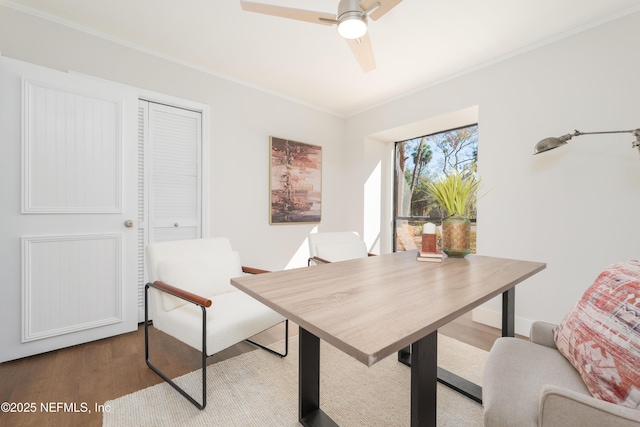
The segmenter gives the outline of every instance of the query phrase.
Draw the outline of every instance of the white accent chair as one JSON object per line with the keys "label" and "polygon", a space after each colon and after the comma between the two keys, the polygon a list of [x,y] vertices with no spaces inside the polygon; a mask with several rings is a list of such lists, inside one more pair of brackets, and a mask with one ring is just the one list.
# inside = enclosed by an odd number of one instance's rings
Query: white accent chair
{"label": "white accent chair", "polygon": [[309,254],[308,265],[314,265],[360,258],[364,258],[374,255],[368,253],[366,245],[360,238],[357,232],[324,232],[320,233],[312,233],[308,235],[309,249]]}
{"label": "white accent chair", "polygon": [[[230,284],[230,279],[248,273],[252,274],[267,273],[267,271],[243,267],[238,253],[232,250],[229,240],[224,238],[198,239],[152,243],[146,247],[149,282],[145,287],[145,356],[147,365],[197,407],[204,410],[206,403],[206,357],[246,340],[283,358],[288,354],[288,319],[282,316]],[[202,403],[198,402],[154,366],[149,359],[149,329],[150,325],[200,351],[202,358]],[[247,339],[282,322],[285,322],[285,352],[279,353]]]}

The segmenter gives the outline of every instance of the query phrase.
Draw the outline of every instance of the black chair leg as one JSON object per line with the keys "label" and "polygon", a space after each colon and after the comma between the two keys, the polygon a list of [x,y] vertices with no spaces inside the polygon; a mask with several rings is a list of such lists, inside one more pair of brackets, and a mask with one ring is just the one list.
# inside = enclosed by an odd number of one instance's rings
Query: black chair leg
{"label": "black chair leg", "polygon": [[288,354],[288,330],[289,322],[287,318],[285,321],[285,349],[284,353],[280,353],[272,349],[258,343],[254,341],[247,339],[246,341],[271,353],[275,355],[279,356],[283,358],[287,356]]}
{"label": "black chair leg", "polygon": [[[149,359],[148,328],[152,323],[148,318],[148,289],[151,284],[147,283],[145,287],[145,358],[147,366],[151,369],[196,407],[201,410],[205,408],[207,403],[206,398],[206,361],[207,357],[206,350],[206,311],[205,307],[201,306],[202,312],[202,351],[201,355],[202,369],[202,405],[198,402],[184,390],[152,364]],[[285,321],[285,353],[279,353],[267,347],[250,340],[245,340],[250,343],[281,357],[286,357],[288,354],[288,318]]]}
{"label": "black chair leg", "polygon": [[199,409],[202,410],[206,407],[206,357],[206,312],[205,308],[201,306],[203,317],[203,337],[201,358],[202,366],[202,405],[198,402],[184,390],[152,364],[149,359],[148,332],[148,326],[152,323],[148,318],[148,291],[149,283],[145,287],[145,357],[147,366],[151,369],[176,390],[190,402]]}

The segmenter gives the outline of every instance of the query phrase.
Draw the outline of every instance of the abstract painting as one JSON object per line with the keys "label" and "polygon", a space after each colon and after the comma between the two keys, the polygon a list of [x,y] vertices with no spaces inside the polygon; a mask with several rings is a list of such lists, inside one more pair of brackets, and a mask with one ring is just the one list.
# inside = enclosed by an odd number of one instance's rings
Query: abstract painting
{"label": "abstract painting", "polygon": [[294,141],[278,138],[271,136],[270,143],[270,224],[313,223],[319,223],[321,219],[322,155],[322,147]]}

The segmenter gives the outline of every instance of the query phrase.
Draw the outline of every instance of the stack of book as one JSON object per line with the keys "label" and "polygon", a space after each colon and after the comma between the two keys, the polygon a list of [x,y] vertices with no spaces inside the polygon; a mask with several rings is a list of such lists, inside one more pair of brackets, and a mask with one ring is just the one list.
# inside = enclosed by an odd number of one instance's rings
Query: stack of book
{"label": "stack of book", "polygon": [[420,251],[418,256],[417,259],[418,261],[427,262],[435,262],[439,263],[443,262],[443,260],[445,256],[443,253],[432,252],[428,252]]}

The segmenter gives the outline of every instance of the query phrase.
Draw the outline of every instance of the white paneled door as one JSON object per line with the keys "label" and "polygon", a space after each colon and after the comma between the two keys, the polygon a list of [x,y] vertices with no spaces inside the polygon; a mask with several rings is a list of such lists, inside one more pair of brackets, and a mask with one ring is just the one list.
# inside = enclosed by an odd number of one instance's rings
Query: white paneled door
{"label": "white paneled door", "polygon": [[138,244],[138,193],[137,92],[117,84],[44,68],[0,56],[0,135],[2,142],[0,161],[0,181],[2,186],[0,258],[3,265],[0,286],[0,362],[27,356],[135,330],[138,322],[137,298]]}

